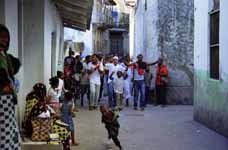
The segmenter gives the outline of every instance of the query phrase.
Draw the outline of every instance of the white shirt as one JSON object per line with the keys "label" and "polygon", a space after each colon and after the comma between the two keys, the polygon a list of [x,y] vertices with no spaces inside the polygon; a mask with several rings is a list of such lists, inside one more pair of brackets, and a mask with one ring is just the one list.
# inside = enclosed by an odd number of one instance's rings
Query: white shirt
{"label": "white shirt", "polygon": [[58,91],[58,99],[60,97],[64,86],[64,81],[63,80],[59,78],[59,82]]}
{"label": "white shirt", "polygon": [[88,64],[84,62],[83,65],[83,72],[84,74],[81,79],[81,83],[82,85],[86,85],[89,84],[89,74],[87,72],[88,68]]}
{"label": "white shirt", "polygon": [[[91,75],[90,76],[90,83],[96,84],[100,85],[101,83],[100,74],[97,68],[95,71],[93,71]],[[101,70],[105,69],[103,68],[103,64],[102,63],[98,63],[97,65],[92,64],[92,63],[91,61],[88,65],[88,70],[94,70],[94,69],[94,67],[95,69],[98,64],[100,66],[100,70]]]}
{"label": "white shirt", "polygon": [[59,102],[57,90],[56,92],[51,86],[48,91],[48,94],[47,95],[51,98],[50,101],[53,102]]}
{"label": "white shirt", "polygon": [[109,70],[108,84],[109,83],[113,81],[110,79],[111,74],[114,72],[113,76],[111,77],[116,78],[117,78],[117,72],[120,71],[124,72],[125,70],[125,68],[121,65],[119,64],[115,65],[112,63],[107,63],[105,66],[106,69]]}
{"label": "white shirt", "polygon": [[114,77],[113,84],[114,92],[119,94],[123,94],[124,82],[123,78],[122,77],[120,78],[116,77],[115,79]]}
{"label": "white shirt", "polygon": [[134,79],[135,81],[144,80],[144,75],[140,75],[138,74],[138,70],[136,69],[134,69]]}
{"label": "white shirt", "polygon": [[121,65],[124,69],[125,71],[127,68],[127,72],[126,72],[128,76],[127,79],[130,83],[131,82],[133,75],[132,70],[129,66],[128,70],[127,67],[124,63],[121,63]]}
{"label": "white shirt", "polygon": [[135,67],[133,71],[134,77],[135,82],[136,81],[143,80],[145,79],[145,74],[143,75],[139,75],[137,67],[136,69]]}

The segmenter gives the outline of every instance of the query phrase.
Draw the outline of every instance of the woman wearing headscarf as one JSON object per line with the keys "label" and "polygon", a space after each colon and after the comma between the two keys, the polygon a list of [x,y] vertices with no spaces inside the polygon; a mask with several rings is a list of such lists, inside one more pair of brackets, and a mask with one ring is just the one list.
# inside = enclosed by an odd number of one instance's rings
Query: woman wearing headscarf
{"label": "woman wearing headscarf", "polygon": [[14,87],[14,75],[19,71],[20,65],[21,65],[19,60],[11,55],[7,54],[10,42],[10,35],[8,30],[5,26],[0,24],[0,132],[0,149],[20,150],[19,135],[15,112],[15,106],[17,103],[17,98],[16,93]]}
{"label": "woman wearing headscarf", "polygon": [[47,112],[45,111],[49,109],[44,105],[46,104],[45,100],[47,91],[46,86],[42,83],[38,83],[34,85],[33,88],[32,92],[29,93],[26,98],[26,104],[24,117],[23,126],[25,130],[26,135],[29,137],[32,135],[32,129],[31,120],[35,118],[41,114],[43,112]]}
{"label": "woman wearing headscarf", "polygon": [[[69,150],[70,140],[70,135],[66,128],[69,126],[65,124],[62,124],[62,122],[58,120],[58,117],[56,117],[56,113],[48,104],[47,88],[46,87],[43,83],[38,83],[33,86],[33,90],[27,95],[26,100],[25,115],[23,123],[23,127],[25,131],[27,137],[31,138],[33,140],[34,131],[33,128],[32,121],[36,120],[43,119],[42,121],[45,121],[45,119],[50,120],[52,123],[45,124],[45,128],[51,129],[52,130],[48,132],[52,132],[58,134],[65,150]],[[46,132],[42,134],[46,136]]]}

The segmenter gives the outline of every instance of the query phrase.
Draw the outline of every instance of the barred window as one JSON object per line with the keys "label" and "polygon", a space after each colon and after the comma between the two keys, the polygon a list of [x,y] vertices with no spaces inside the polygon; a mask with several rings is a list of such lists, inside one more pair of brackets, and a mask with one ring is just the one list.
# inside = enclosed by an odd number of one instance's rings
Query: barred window
{"label": "barred window", "polygon": [[213,4],[212,9],[209,13],[210,17],[210,76],[211,78],[219,80],[219,62],[220,64],[219,55],[219,48],[220,50],[219,43],[219,30],[220,12],[220,8],[219,10],[220,4],[220,0],[213,0]]}

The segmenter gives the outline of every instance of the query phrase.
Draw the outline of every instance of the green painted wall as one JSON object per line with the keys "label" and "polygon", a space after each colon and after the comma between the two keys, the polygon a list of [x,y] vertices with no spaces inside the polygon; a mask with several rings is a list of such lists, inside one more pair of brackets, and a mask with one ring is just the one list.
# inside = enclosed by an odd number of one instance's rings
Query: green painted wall
{"label": "green painted wall", "polygon": [[207,71],[197,70],[195,70],[194,85],[194,119],[202,123],[208,127],[222,134],[227,137],[228,137],[228,84],[221,80],[217,81],[217,80],[210,79]]}

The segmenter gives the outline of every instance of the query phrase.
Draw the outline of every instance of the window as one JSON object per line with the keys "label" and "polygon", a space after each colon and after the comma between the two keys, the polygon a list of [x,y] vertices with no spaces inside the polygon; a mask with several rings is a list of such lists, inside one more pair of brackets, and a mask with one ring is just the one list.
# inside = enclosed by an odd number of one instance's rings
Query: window
{"label": "window", "polygon": [[220,10],[219,8],[220,4],[220,0],[213,0],[212,4],[212,9],[209,13],[210,17],[210,76],[211,78],[219,80],[219,46],[219,28],[220,14]]}

